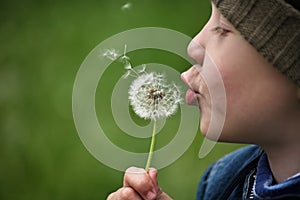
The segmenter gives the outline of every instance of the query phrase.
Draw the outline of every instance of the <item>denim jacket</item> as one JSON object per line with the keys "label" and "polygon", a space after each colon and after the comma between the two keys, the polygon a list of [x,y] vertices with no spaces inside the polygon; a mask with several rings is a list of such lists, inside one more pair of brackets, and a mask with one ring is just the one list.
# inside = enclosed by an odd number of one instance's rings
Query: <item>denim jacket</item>
{"label": "denim jacket", "polygon": [[300,199],[300,173],[280,183],[276,184],[269,166],[266,154],[264,152],[260,147],[254,145],[250,145],[227,155],[210,166],[203,175],[199,184],[197,194],[197,200],[230,200],[253,199],[281,199],[279,200],[287,199],[291,200],[296,199]]}

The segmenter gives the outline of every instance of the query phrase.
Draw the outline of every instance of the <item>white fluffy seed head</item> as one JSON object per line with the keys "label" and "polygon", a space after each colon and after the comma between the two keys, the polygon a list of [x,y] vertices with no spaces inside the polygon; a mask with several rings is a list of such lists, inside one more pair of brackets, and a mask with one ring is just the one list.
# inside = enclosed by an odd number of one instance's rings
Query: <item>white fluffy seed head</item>
{"label": "white fluffy seed head", "polygon": [[135,113],[142,118],[147,119],[155,120],[161,118],[166,118],[175,113],[178,108],[178,104],[182,101],[181,97],[181,93],[178,87],[174,84],[167,84],[164,75],[152,72],[150,73],[144,73],[138,76],[132,83],[129,90],[129,100],[132,107]]}

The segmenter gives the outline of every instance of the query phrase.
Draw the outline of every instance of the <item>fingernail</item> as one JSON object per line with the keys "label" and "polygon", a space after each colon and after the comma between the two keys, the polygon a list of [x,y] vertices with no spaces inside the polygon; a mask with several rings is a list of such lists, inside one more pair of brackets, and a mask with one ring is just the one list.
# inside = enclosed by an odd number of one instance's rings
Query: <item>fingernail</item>
{"label": "fingernail", "polygon": [[148,200],[152,200],[155,199],[156,195],[154,192],[150,191],[149,191],[146,196],[146,197]]}

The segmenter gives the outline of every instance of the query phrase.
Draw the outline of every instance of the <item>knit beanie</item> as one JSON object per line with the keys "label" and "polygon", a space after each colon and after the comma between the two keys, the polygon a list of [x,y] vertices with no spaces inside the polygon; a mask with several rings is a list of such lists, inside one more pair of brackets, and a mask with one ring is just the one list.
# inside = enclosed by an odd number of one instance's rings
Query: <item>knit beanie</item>
{"label": "knit beanie", "polygon": [[294,1],[297,6],[286,2],[293,2],[289,0],[212,0],[221,13],[241,34],[255,49],[275,67],[300,87],[300,19],[299,4],[299,0]]}

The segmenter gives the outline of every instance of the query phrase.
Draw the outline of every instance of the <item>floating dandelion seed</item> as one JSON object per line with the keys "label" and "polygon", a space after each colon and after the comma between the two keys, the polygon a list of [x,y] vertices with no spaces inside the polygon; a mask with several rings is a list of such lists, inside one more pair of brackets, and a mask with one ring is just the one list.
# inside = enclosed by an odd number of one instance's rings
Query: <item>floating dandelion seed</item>
{"label": "floating dandelion seed", "polygon": [[121,10],[129,10],[132,6],[132,4],[128,2],[129,3],[124,4],[121,8]]}
{"label": "floating dandelion seed", "polygon": [[[123,55],[120,59],[124,64],[129,63],[130,59],[126,54],[127,50],[127,46],[125,43],[124,48],[124,50]],[[126,67],[125,68],[126,70]]]}
{"label": "floating dandelion seed", "polygon": [[107,49],[103,52],[102,56],[107,58],[113,61],[115,60],[120,56],[117,50],[115,49]]}
{"label": "floating dandelion seed", "polygon": [[139,73],[144,73],[146,69],[146,64],[143,64],[142,67],[143,68],[136,71]]}

